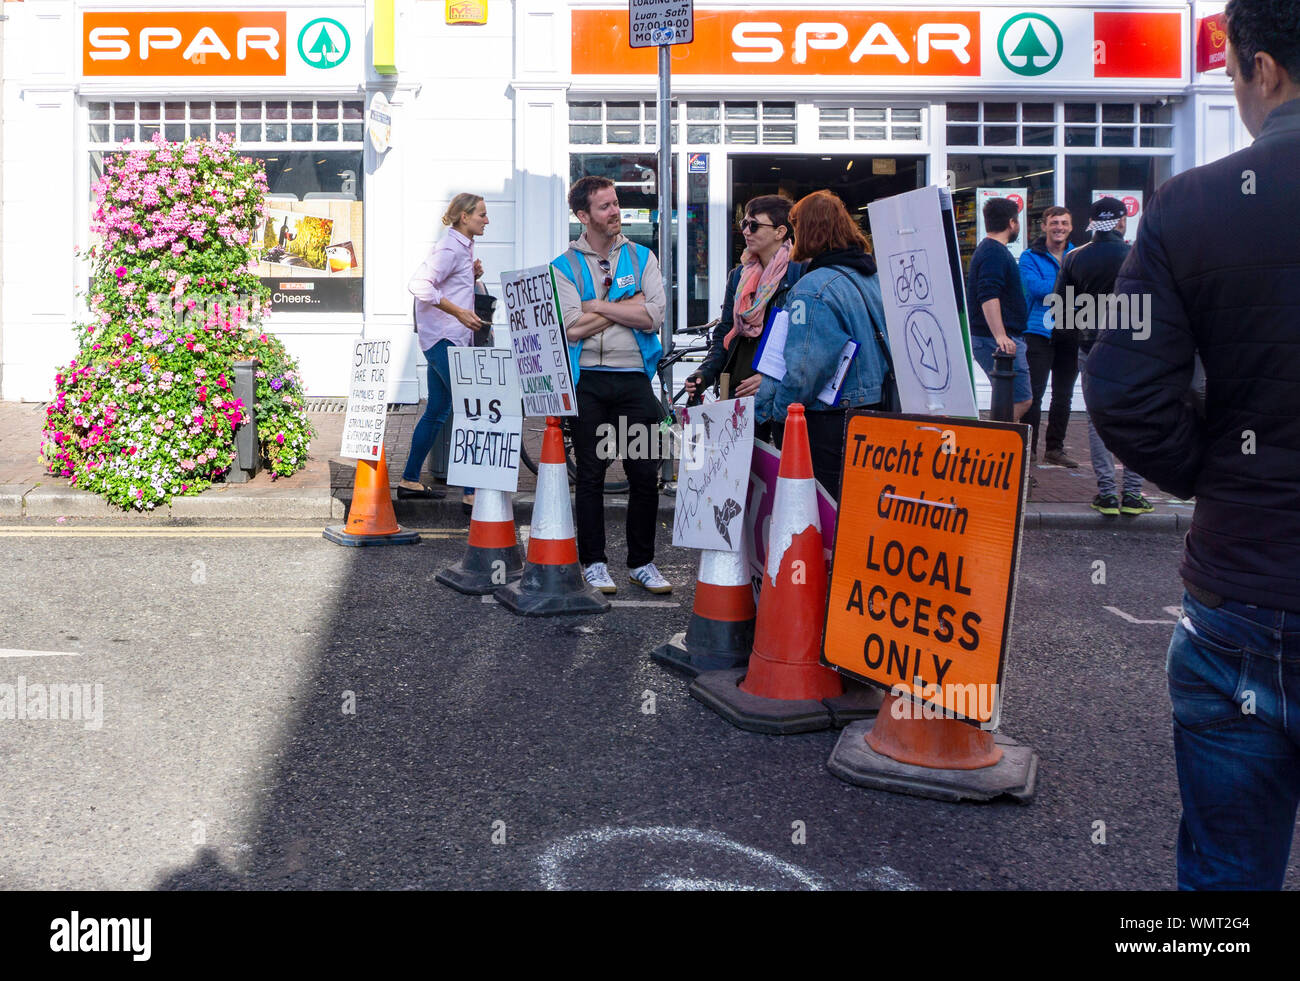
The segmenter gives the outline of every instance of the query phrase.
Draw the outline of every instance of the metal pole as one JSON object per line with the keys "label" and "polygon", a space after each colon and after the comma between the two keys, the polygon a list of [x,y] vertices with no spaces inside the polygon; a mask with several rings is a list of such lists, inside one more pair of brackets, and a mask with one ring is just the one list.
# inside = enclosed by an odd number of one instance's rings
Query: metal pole
{"label": "metal pole", "polygon": [[[665,314],[661,330],[661,339],[664,355],[670,354],[673,346],[674,304],[673,284],[674,270],[672,243],[673,225],[672,221],[673,179],[671,140],[671,52],[669,44],[658,45],[658,89],[657,108],[658,130],[658,208],[659,214],[658,241],[658,257],[666,300]],[[666,381],[661,377],[661,400],[666,414],[671,411],[671,376]],[[662,475],[666,483],[674,479],[673,462],[670,455],[662,462]]]}

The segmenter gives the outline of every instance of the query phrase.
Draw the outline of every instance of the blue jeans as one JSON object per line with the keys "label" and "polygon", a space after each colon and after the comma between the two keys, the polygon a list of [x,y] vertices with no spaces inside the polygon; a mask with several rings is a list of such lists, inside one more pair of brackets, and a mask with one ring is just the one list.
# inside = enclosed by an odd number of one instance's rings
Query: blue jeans
{"label": "blue jeans", "polygon": [[1300,792],[1300,613],[1261,608],[1229,600],[1213,610],[1186,593],[1183,602],[1184,616],[1174,630],[1166,660],[1173,715],[1174,748],[1183,810],[1178,836],[1177,859],[1179,888],[1187,890],[1280,889],[1288,862]]}
{"label": "blue jeans", "polygon": [[452,344],[450,340],[441,340],[424,352],[427,363],[428,397],[425,411],[414,429],[411,450],[403,472],[403,480],[419,482],[422,468],[438,437],[442,426],[451,412],[452,398],[449,374],[449,358],[448,351]]}
{"label": "blue jeans", "polygon": [[[1016,346],[1016,352],[1014,360],[1013,401],[1017,403],[1032,401],[1032,387],[1027,354],[1027,343],[1023,336],[1013,336]],[[973,334],[970,338],[973,358],[985,372],[992,384],[992,373],[995,366],[992,355],[998,350],[996,338]]]}

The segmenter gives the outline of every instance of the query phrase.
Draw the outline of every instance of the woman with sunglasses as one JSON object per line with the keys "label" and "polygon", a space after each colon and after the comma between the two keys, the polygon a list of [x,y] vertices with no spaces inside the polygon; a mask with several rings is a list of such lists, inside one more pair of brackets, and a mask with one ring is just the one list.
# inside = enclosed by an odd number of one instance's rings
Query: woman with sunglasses
{"label": "woman with sunglasses", "polygon": [[[786,297],[785,308],[792,313],[783,354],[787,371],[781,380],[764,376],[755,407],[755,422],[784,423],[789,405],[798,401],[805,409],[814,476],[838,500],[844,450],[846,409],[854,407],[894,408],[882,403],[890,368],[883,306],[876,266],[865,236],[838,196],[823,189],[807,195],[795,204],[788,216],[796,235],[791,259],[808,262],[805,272]],[[858,342],[833,406],[818,398],[839,369],[841,356],[850,340]]]}
{"label": "woman with sunglasses", "polygon": [[[421,470],[452,408],[448,350],[452,346],[472,346],[475,332],[491,326],[475,314],[475,281],[483,275],[482,263],[474,258],[473,238],[482,235],[489,222],[484,197],[463,192],[455,196],[440,221],[449,228],[422,263],[407,287],[415,298],[415,320],[420,346],[427,362],[428,398],[425,411],[414,428],[410,453],[397,488],[397,499],[445,497],[445,488],[426,488],[420,481]],[[466,513],[472,512],[472,489],[466,488],[462,506]]]}
{"label": "woman with sunglasses", "polygon": [[[745,207],[745,217],[740,224],[746,246],[738,266],[729,273],[719,326],[715,329],[709,353],[698,369],[685,382],[689,396],[715,384],[723,373],[729,377],[728,397],[739,398],[757,394],[762,377],[752,368],[760,341],[772,313],[781,307],[787,293],[803,273],[804,264],[790,261],[791,231],[789,221],[791,201],[778,195],[764,195],[750,200]],[[769,438],[765,428],[759,428],[759,438]]]}

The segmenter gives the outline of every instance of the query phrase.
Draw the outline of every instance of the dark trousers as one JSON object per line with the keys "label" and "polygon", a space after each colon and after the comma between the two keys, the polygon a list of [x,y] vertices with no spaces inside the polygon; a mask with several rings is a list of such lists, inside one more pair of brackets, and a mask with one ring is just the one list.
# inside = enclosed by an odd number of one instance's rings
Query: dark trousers
{"label": "dark trousers", "polygon": [[[640,372],[620,372],[586,368],[580,371],[577,387],[578,416],[573,422],[573,442],[577,472],[575,497],[576,529],[579,559],[584,566],[608,561],[605,550],[604,487],[606,470],[613,459],[621,459],[629,481],[626,527],[628,569],[636,568],[653,561],[658,502],[658,470],[661,447],[658,421],[661,413],[647,376]],[[646,427],[642,439],[637,439],[637,427]],[[635,459],[628,458],[628,449],[634,450]]]}
{"label": "dark trousers", "polygon": [[[838,503],[843,463],[846,414],[844,409],[806,411],[805,415],[814,477]],[[773,421],[772,428],[776,446],[781,449],[784,439],[784,425]]]}
{"label": "dark trousers", "polygon": [[1046,391],[1049,375],[1051,380],[1051,393],[1046,440],[1046,451],[1062,451],[1069,420],[1071,399],[1078,373],[1078,336],[1074,330],[1054,330],[1051,339],[1030,333],[1025,334],[1032,392],[1032,404],[1021,420],[1032,427],[1032,448],[1036,455],[1038,447],[1038,436],[1041,420],[1041,401]]}

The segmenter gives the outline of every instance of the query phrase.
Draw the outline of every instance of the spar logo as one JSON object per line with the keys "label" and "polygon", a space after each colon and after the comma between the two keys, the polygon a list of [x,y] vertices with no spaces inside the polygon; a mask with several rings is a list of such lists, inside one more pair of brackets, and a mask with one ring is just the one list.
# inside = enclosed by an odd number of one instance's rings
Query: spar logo
{"label": "spar logo", "polygon": [[351,41],[349,33],[339,21],[325,17],[319,17],[307,23],[299,34],[297,41],[298,52],[303,61],[311,67],[319,69],[328,69],[334,67],[346,59],[350,51]]}
{"label": "spar logo", "polygon": [[1014,73],[1024,76],[1038,76],[1046,73],[1056,66],[1062,57],[1064,46],[1061,31],[1053,21],[1041,14],[1026,12],[1017,15],[1006,21],[998,35],[996,47],[998,56],[1004,65]]}

